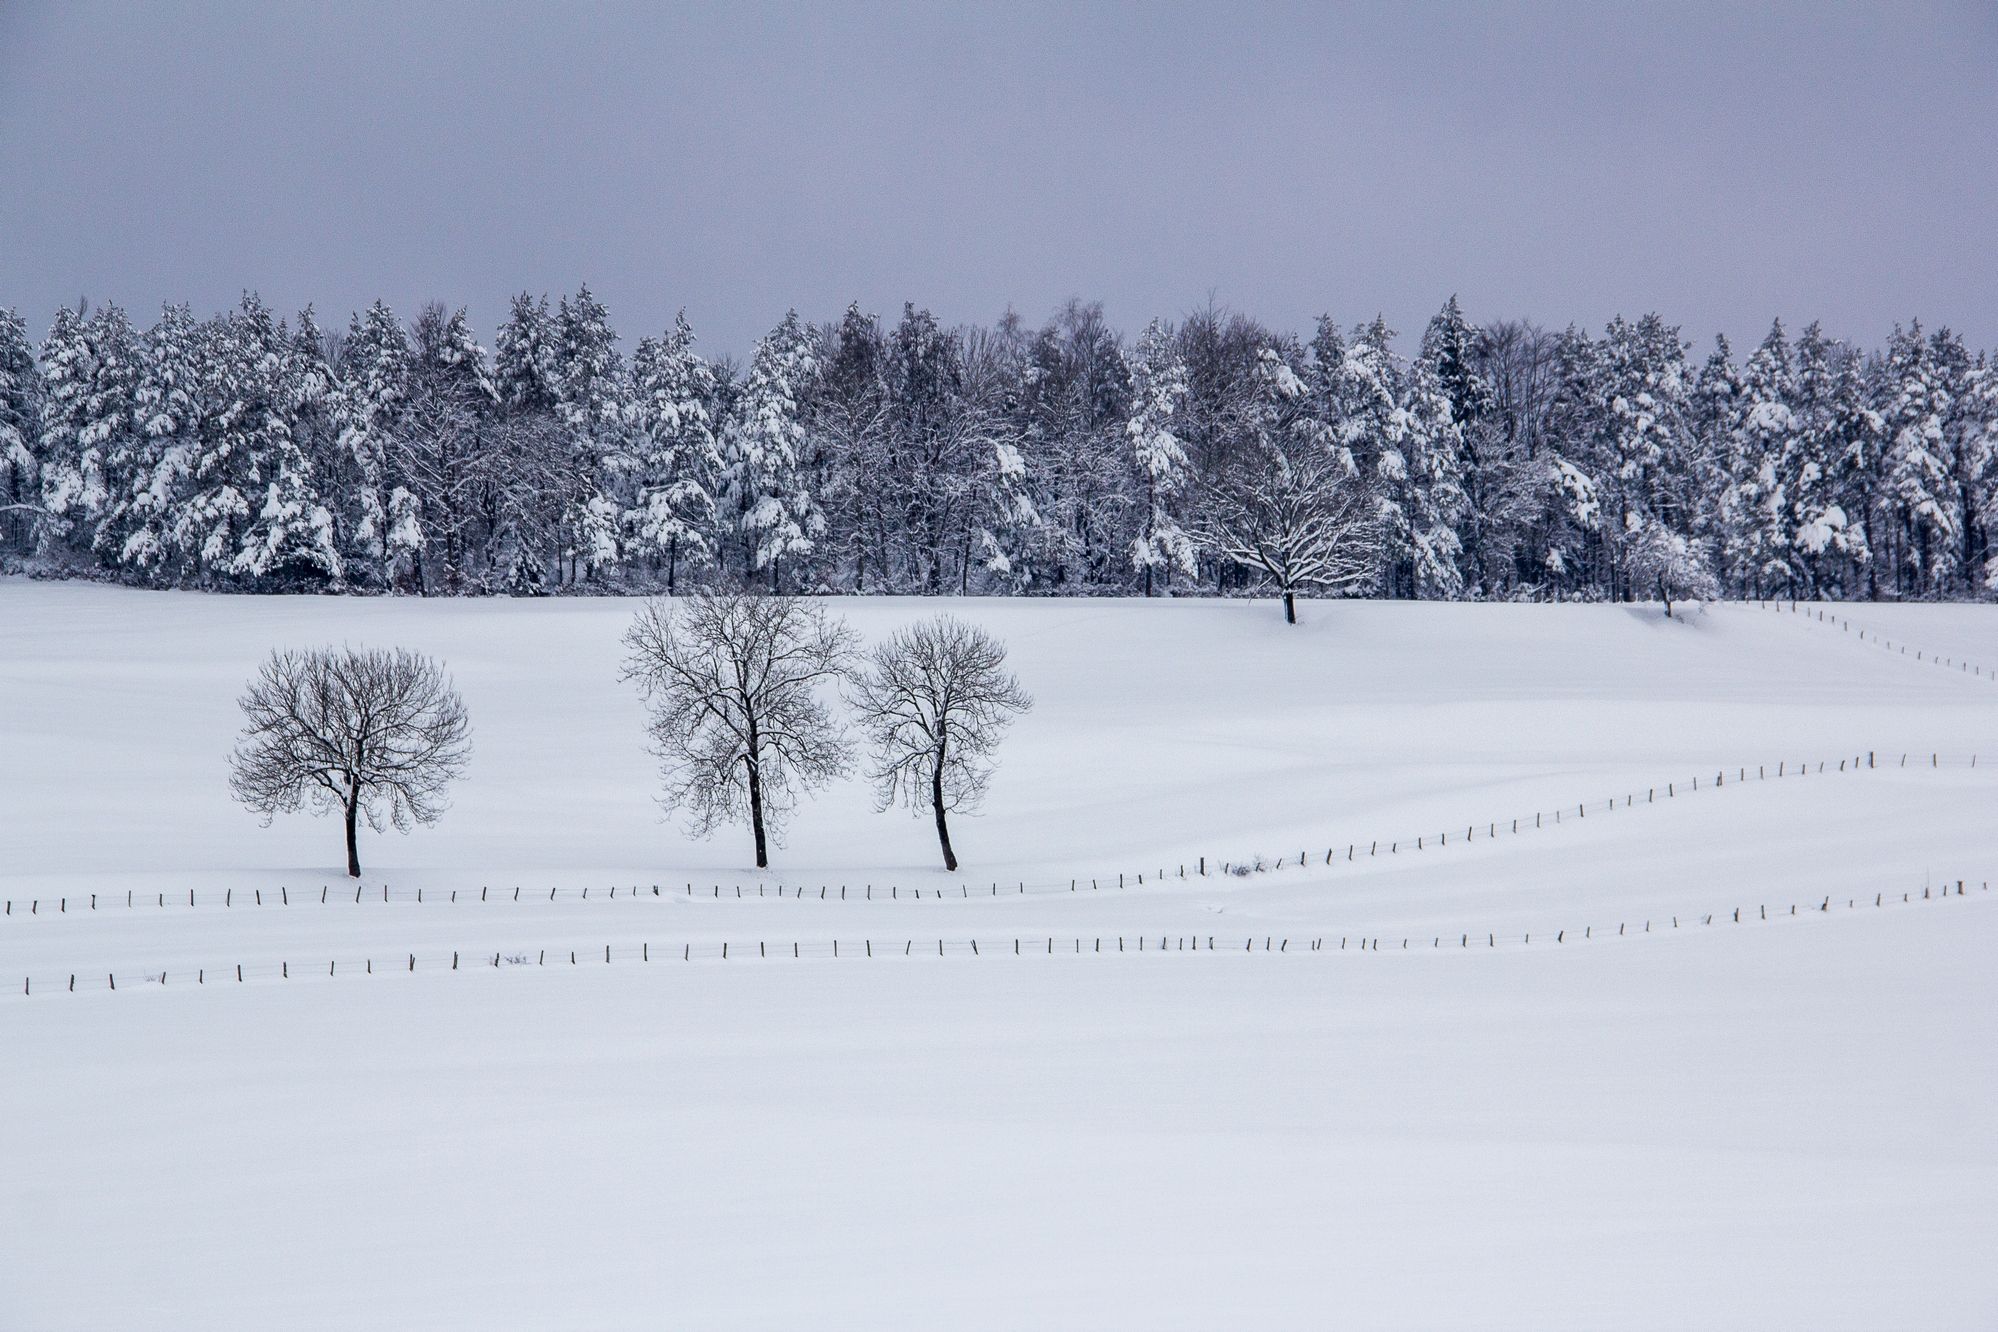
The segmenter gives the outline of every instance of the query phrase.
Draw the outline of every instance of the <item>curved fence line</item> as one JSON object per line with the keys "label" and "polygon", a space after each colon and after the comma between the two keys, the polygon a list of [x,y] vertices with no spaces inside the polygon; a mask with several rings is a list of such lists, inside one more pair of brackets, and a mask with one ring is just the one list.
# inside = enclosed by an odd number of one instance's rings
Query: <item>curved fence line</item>
{"label": "curved fence line", "polygon": [[[533,968],[594,966],[826,960],[869,961],[879,958],[1100,957],[1107,955],[1298,954],[1485,952],[1533,947],[1537,937],[1542,948],[1743,924],[1757,925],[1832,914],[1837,905],[1829,898],[1773,908],[1766,904],[1719,913],[1623,921],[1597,935],[1592,925],[1518,934],[1463,930],[1453,947],[1446,933],[1433,934],[1431,949],[1421,950],[1419,935],[1325,935],[1138,935],[859,939],[854,940],[607,944],[601,949],[460,951],[303,963],[281,962],[132,972],[85,972],[23,977],[12,993],[23,998],[65,993],[276,982]],[[1971,885],[1959,879],[1938,889],[1904,892],[1897,903],[1877,893],[1872,910],[1988,893],[1989,881]],[[1869,908],[1860,898],[1849,898],[1843,909],[1856,913]]]}
{"label": "curved fence line", "polygon": [[1824,606],[1803,606],[1795,602],[1785,603],[1766,600],[1758,603],[1763,609],[1783,613],[1786,607],[1791,615],[1800,615],[1810,623],[1837,627],[1843,632],[1853,635],[1855,639],[1886,651],[1895,652],[1913,662],[1929,664],[1998,685],[1998,669],[1895,641],[1878,632],[1856,625],[1848,618]]}
{"label": "curved fence line", "polygon": [[[1586,819],[1592,809],[1601,815],[1655,804],[1698,792],[1788,777],[1845,773],[1882,767],[1900,769],[1980,768],[1980,757],[1905,753],[1883,756],[1871,751],[1846,758],[1758,765],[1753,777],[1739,764],[1734,779],[1718,768],[1703,786],[1701,775],[1646,788],[1641,802],[1635,792],[1486,822],[1484,835],[1471,823],[1462,830],[1353,843],[1342,848],[1255,857],[1245,862],[1203,858],[1169,872],[1049,881],[987,881],[983,892],[968,881],[915,887],[892,884],[750,884],[612,885],[594,890],[597,900],[638,899],[727,900],[776,899],[867,902],[942,902],[1030,895],[1078,895],[1158,886],[1212,877],[1241,879],[1288,868],[1327,868],[1491,840]],[[98,893],[0,900],[0,922],[61,918],[109,909],[291,906],[297,904],[413,904],[508,903],[592,900],[592,888],[539,888],[395,889],[388,885],[322,886],[293,891],[288,887],[199,891]]]}

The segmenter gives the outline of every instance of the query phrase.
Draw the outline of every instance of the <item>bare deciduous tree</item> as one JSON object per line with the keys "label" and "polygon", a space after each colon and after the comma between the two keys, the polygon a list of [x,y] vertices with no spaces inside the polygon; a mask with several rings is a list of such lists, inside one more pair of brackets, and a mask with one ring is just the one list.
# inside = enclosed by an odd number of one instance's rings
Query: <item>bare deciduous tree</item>
{"label": "bare deciduous tree", "polygon": [[1367,586],[1377,573],[1378,526],[1362,486],[1348,475],[1338,460],[1313,441],[1292,445],[1271,443],[1237,462],[1210,491],[1210,512],[1205,535],[1208,543],[1220,556],[1264,574],[1282,595],[1287,623],[1296,623],[1295,594],[1300,587],[1339,591]]}
{"label": "bare deciduous tree", "polygon": [[248,720],[232,758],[231,785],[235,798],[270,820],[308,805],[318,814],[338,809],[344,817],[349,876],[361,875],[355,836],[359,820],[379,832],[386,824],[406,833],[413,824],[433,824],[443,811],[445,786],[462,772],[470,754],[468,713],[451,682],[432,658],[405,650],[334,650],[274,651],[239,702]]}
{"label": "bare deciduous tree", "polygon": [[1012,717],[1030,708],[1033,700],[1004,668],[1005,647],[982,630],[944,615],[906,628],[875,648],[852,678],[848,697],[857,721],[873,742],[880,808],[902,798],[914,812],[931,809],[947,871],[959,868],[948,833],[947,811],[974,809],[983,795],[992,771],[991,756]]}
{"label": "bare deciduous tree", "polygon": [[666,786],[664,805],[688,812],[694,835],[707,836],[720,824],[747,817],[753,831],[756,866],[768,866],[767,842],[778,841],[800,789],[817,788],[846,770],[850,753],[837,721],[816,695],[820,682],[844,675],[855,645],[851,631],[811,604],[787,596],[704,593],[679,602],[649,601],[626,633],[625,679],[637,683],[651,709],[649,731]]}

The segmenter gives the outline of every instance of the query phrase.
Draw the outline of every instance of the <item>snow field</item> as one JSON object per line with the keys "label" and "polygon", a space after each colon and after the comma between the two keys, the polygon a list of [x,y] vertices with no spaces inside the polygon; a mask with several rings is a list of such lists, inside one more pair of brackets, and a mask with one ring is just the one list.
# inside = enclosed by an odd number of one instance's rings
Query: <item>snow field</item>
{"label": "snow field", "polygon": [[[1929,667],[1802,614],[1728,605],[1669,626],[1645,608],[1309,604],[1292,630],[1265,603],[949,602],[1003,639],[1038,705],[1007,740],[985,815],[954,827],[967,872],[941,875],[922,821],[875,812],[857,780],[807,804],[768,875],[745,872],[746,838],[689,843],[654,809],[636,702],[615,683],[625,604],[224,599],[0,580],[0,732],[8,747],[0,846],[0,1120],[20,1145],[0,1186],[0,1327],[329,1327],[1077,1327],[1983,1327],[1998,1315],[1984,1253],[1998,1236],[1998,1152],[1980,1126],[1994,1094],[1994,689],[1984,678]],[[222,775],[242,679],[274,644],[412,645],[445,657],[474,717],[473,766],[438,828],[365,841],[358,902],[340,875],[337,825],[299,816],[264,828],[229,804]],[[1974,662],[1998,660],[1998,622],[1985,607],[1862,607],[1893,638]],[[835,602],[870,641],[936,603]]]}

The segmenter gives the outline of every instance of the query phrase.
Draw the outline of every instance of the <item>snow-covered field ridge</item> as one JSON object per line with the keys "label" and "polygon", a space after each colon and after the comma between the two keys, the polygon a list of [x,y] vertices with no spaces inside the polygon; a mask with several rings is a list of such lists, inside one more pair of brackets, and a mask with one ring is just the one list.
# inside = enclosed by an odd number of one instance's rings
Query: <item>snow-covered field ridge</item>
{"label": "snow-covered field ridge", "polygon": [[[1305,602],[1295,627],[1268,601],[830,599],[864,644],[944,609],[999,638],[1034,704],[1005,737],[983,813],[951,824],[961,872],[944,873],[928,819],[880,811],[860,775],[808,797],[761,873],[739,828],[697,841],[661,811],[639,696],[618,677],[632,601],[218,597],[0,579],[0,1288],[0,1328],[204,1327],[1983,1328],[1998,1326],[1998,1146],[1985,1126],[1997,1097],[1998,612],[1983,606],[1720,604],[1669,622],[1656,606]],[[470,711],[472,758],[438,825],[362,839],[363,878],[347,879],[338,820],[282,815],[267,827],[231,801],[226,773],[243,684],[272,647],[409,647],[443,661]]]}

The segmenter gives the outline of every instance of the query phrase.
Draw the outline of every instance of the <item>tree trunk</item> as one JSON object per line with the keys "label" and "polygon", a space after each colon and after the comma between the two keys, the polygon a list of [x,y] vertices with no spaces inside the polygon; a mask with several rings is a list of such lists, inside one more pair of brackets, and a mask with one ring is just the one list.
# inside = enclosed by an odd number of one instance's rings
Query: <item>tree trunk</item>
{"label": "tree trunk", "polygon": [[345,806],[345,836],[349,877],[359,878],[361,874],[357,851],[357,829],[358,793],[351,791]]}
{"label": "tree trunk", "polygon": [[1286,622],[1292,624],[1297,622],[1295,607],[1294,590],[1286,586],[1283,590],[1283,598]]}
{"label": "tree trunk", "polygon": [[675,595],[675,588],[677,568],[677,551],[678,539],[676,535],[669,540],[668,555],[667,580],[668,584],[667,591],[669,597]]}
{"label": "tree trunk", "polygon": [[951,843],[947,825],[943,785],[943,777],[945,765],[945,746],[940,744],[936,754],[932,775],[932,800],[936,826],[946,870],[954,873],[959,867]]}
{"label": "tree trunk", "polygon": [[757,742],[752,729],[750,749],[746,762],[756,867],[760,869],[767,868],[767,845],[763,810]]}

